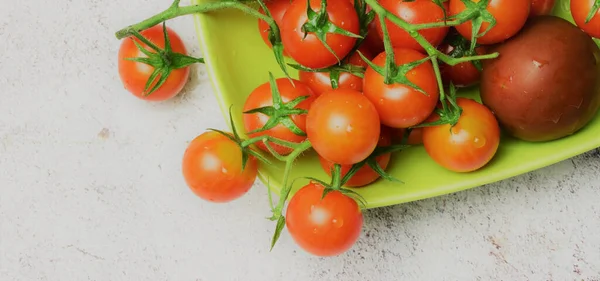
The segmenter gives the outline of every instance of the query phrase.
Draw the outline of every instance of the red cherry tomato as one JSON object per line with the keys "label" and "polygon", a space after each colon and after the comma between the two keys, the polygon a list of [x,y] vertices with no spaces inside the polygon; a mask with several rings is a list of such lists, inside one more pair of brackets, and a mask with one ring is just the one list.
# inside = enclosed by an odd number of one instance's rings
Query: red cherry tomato
{"label": "red cherry tomato", "polygon": [[[369,66],[364,74],[363,89],[364,95],[374,104],[378,111],[382,124],[394,128],[407,128],[421,123],[430,116],[436,105],[439,99],[439,93],[437,81],[431,61],[427,61],[409,71],[406,75],[407,79],[422,89],[427,95],[418,91],[414,88],[408,85],[395,83],[388,85],[384,84],[384,77]],[[416,50],[395,48],[394,51],[396,65],[402,65],[425,58],[427,57]],[[383,67],[386,59],[386,54],[385,52],[378,55],[373,61],[374,64]]]}
{"label": "red cherry tomato", "polygon": [[[326,43],[334,51],[335,55],[329,51],[313,32],[308,32],[306,35],[303,30],[303,26],[307,21],[307,0],[293,0],[283,18],[283,22],[281,28],[281,33],[283,45],[290,57],[303,66],[316,69],[321,68],[325,68],[335,64],[348,55],[353,48],[357,39],[355,38],[340,34],[328,33],[326,37]],[[347,0],[327,0],[327,11],[329,20],[336,26],[352,33],[358,35],[360,31],[360,25],[357,14],[352,4]],[[310,0],[310,7],[316,12],[320,11],[321,0]]]}
{"label": "red cherry tomato", "polygon": [[[365,186],[377,180],[381,176],[367,165],[363,165],[346,183],[345,186],[352,187],[360,187]],[[381,130],[378,146],[384,147],[391,145],[390,129],[383,127]],[[326,173],[331,176],[335,163],[327,160],[323,157],[319,156],[321,166]],[[376,157],[376,161],[383,170],[387,169],[391,156],[389,153]],[[352,165],[341,165],[341,176],[344,177],[352,167]]]}
{"label": "red cherry tomato", "polygon": [[596,38],[600,38],[600,9],[596,12],[588,23],[584,23],[593,6],[595,0],[571,0],[570,5],[571,12],[575,22],[578,27],[591,36]]}
{"label": "red cherry tomato", "polygon": [[360,236],[363,223],[363,215],[356,201],[338,191],[333,191],[329,193],[322,199],[324,187],[317,183],[311,182],[294,194],[288,205],[286,212],[286,226],[291,236],[298,245],[307,252],[317,256],[333,256],[338,255],[350,249],[356,242]]}
{"label": "red cherry tomato", "polygon": [[556,1],[554,0],[532,0],[530,15],[530,17],[532,17],[542,15],[547,15],[551,14],[554,8]]}
{"label": "red cherry tomato", "polygon": [[240,197],[246,193],[251,187],[256,180],[258,164],[256,158],[250,155],[245,167],[242,171],[242,153],[240,147],[234,142],[220,133],[212,131],[208,131],[195,138],[188,146],[184,154],[182,164],[182,168],[184,179],[191,190],[198,196],[208,201],[221,203],[231,201]]}
{"label": "red cherry tomato", "polygon": [[[163,101],[174,97],[182,90],[187,82],[190,71],[188,67],[173,70],[163,85],[149,95],[145,95],[144,91],[146,84],[154,70],[154,67],[144,63],[127,60],[124,59],[128,58],[147,57],[135,45],[134,40],[145,48],[154,52],[156,52],[135,37],[129,37],[122,40],[118,55],[118,64],[119,74],[125,88],[135,96],[143,100],[152,101]],[[158,25],[142,31],[140,34],[160,48],[164,50],[165,45],[162,25]],[[172,50],[175,53],[187,54],[187,51],[182,40],[175,31],[168,27],[166,27]],[[151,87],[157,84],[155,81]]]}
{"label": "red cherry tomato", "polygon": [[346,165],[358,163],[368,157],[376,147],[380,133],[380,123],[376,107],[363,95],[357,91],[341,89],[337,89],[322,94],[314,101],[308,113],[306,124],[308,139],[317,153],[324,158],[333,162]]}
{"label": "red cherry tomato", "polygon": [[[271,0],[269,1],[265,1],[265,4],[271,15],[280,29],[282,25],[284,15],[291,2],[290,0]],[[258,27],[261,37],[266,45],[270,48],[272,48],[272,45],[269,39],[270,26],[264,21],[258,18]],[[258,10],[263,14],[265,14],[264,10],[261,8]],[[284,49],[283,55],[288,56]]]}
{"label": "red cherry tomato", "polygon": [[[494,44],[499,43],[515,35],[525,24],[529,16],[531,5],[531,0],[490,0],[486,9],[496,20],[496,25],[492,28],[483,36],[477,38],[477,43],[482,44]],[[450,0],[449,5],[449,11],[450,15],[454,16],[464,11],[466,7],[462,0]],[[467,39],[471,41],[472,31],[472,21],[468,21],[455,27],[458,32]],[[477,34],[484,32],[489,26],[489,22],[484,22]]]}
{"label": "red cherry tomato", "polygon": [[[315,72],[299,71],[299,80],[307,84],[318,95],[327,91],[333,90],[331,83],[330,74],[327,72]],[[363,79],[347,72],[343,72],[339,74],[338,85],[338,89],[347,89],[359,91],[362,91]],[[357,66],[368,67],[367,63],[361,58],[358,52],[354,52],[345,60],[350,64]],[[369,50],[361,47],[360,52],[369,60],[373,58]]]}
{"label": "red cherry tomato", "polygon": [[[407,22],[413,24],[440,22],[444,20],[444,10],[431,0],[380,0],[378,3],[391,13],[401,18]],[[386,24],[392,45],[396,48],[410,48],[420,51],[424,51],[423,47],[407,32],[390,21],[386,19]],[[442,42],[448,32],[449,27],[442,27],[438,28],[423,29],[418,32],[435,47]],[[383,33],[380,21],[377,16],[374,20],[376,23],[379,36],[383,39]]]}
{"label": "red cherry tomato", "polygon": [[[306,139],[306,136],[297,135],[281,123],[270,129],[255,133],[248,133],[264,127],[270,117],[262,113],[245,113],[243,117],[244,127],[248,136],[252,138],[264,135],[268,135],[278,139],[296,143],[300,143]],[[316,96],[313,92],[307,85],[300,81],[294,79],[294,85],[286,78],[280,78],[275,81],[283,102],[287,103],[297,98],[304,96],[310,96],[293,108],[308,110]],[[273,101],[270,83],[268,82],[259,86],[252,91],[246,100],[244,107],[244,112],[261,107],[273,106]],[[300,114],[290,116],[295,125],[304,132],[306,131],[306,114]],[[291,152],[290,148],[278,145],[270,142],[270,145],[278,154],[285,155]],[[269,151],[262,142],[257,142],[256,146],[265,151]]]}
{"label": "red cherry tomato", "polygon": [[[457,172],[467,172],[474,171],[486,165],[493,157],[496,153],[499,145],[500,137],[500,129],[498,123],[493,114],[487,107],[473,100],[464,98],[457,98],[457,104],[464,110],[457,124],[453,128],[449,125],[443,125],[423,128],[423,142],[425,149],[430,157],[441,166],[449,170]],[[440,118],[434,113],[428,122],[434,121]]]}

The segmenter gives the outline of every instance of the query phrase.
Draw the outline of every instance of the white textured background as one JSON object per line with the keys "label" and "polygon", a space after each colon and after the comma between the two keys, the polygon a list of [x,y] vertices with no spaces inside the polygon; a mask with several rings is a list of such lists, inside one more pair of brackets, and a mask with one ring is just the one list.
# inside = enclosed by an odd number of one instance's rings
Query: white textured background
{"label": "white textured background", "polygon": [[[353,250],[338,258],[320,259],[309,256],[297,248],[285,231],[274,252],[267,252],[274,224],[264,219],[269,213],[264,186],[257,184],[242,200],[226,205],[207,204],[195,197],[184,184],[180,170],[181,157],[188,141],[208,127],[225,127],[204,68],[196,65],[185,93],[172,101],[160,104],[143,103],[124,91],[117,75],[116,60],[119,43],[112,35],[116,30],[158,12],[169,5],[168,1],[132,0],[128,1],[68,1],[0,0],[0,280],[112,280],[245,280],[577,280],[600,281],[600,152],[596,151],[520,177],[456,194],[393,207],[367,211],[363,235]],[[181,34],[193,55],[200,56],[191,16],[168,22]]]}

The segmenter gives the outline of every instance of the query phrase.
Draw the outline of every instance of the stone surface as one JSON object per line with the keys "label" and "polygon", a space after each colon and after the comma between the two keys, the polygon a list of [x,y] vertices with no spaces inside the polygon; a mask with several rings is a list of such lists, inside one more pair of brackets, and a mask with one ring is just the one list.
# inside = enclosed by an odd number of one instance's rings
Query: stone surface
{"label": "stone surface", "polygon": [[[153,14],[168,6],[168,1],[133,0],[129,1],[23,1],[3,1],[0,11],[0,162],[0,280],[204,280],[559,280],[600,281],[600,152],[595,151],[532,173],[460,193],[398,206],[367,211],[365,228],[358,243],[350,252],[336,258],[322,259],[310,256],[298,249],[285,231],[276,249],[269,253],[268,244],[274,225],[263,218],[269,215],[264,185],[258,184],[236,204],[218,205],[202,203],[186,188],[181,176],[180,161],[187,142],[208,127],[225,128],[204,67],[194,66],[191,80],[183,94],[169,102],[154,104],[139,101],[123,90],[117,74],[116,58],[119,42],[112,36],[116,30]],[[193,55],[200,56],[191,16],[168,22],[182,36]]]}

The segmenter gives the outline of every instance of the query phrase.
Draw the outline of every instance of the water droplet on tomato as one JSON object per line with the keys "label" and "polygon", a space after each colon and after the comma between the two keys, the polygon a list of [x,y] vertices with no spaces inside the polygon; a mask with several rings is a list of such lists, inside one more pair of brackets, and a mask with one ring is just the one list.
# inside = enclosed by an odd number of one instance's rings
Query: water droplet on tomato
{"label": "water droplet on tomato", "polygon": [[223,166],[221,170],[223,174],[225,174],[229,171],[224,167]]}
{"label": "water droplet on tomato", "polygon": [[348,133],[352,132],[353,131],[353,127],[351,125],[347,125],[346,130]]}
{"label": "water droplet on tomato", "polygon": [[474,147],[478,148],[482,148],[486,143],[487,141],[485,137],[481,136],[482,137],[475,137],[473,140]]}
{"label": "water droplet on tomato", "polygon": [[332,221],[332,223],[336,228],[340,228],[342,227],[344,223],[343,219],[335,219],[335,217]]}
{"label": "water droplet on tomato", "polygon": [[315,235],[318,231],[318,229],[316,228],[315,229],[314,227],[313,232]]}

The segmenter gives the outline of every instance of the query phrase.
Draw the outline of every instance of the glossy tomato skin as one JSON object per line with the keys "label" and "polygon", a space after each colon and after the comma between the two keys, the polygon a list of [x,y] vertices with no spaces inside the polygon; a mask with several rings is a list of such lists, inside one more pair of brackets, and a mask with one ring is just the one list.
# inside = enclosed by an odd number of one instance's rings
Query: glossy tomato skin
{"label": "glossy tomato skin", "polygon": [[[285,13],[291,2],[291,0],[271,0],[269,1],[265,1],[265,4],[271,15],[280,29],[282,25],[283,21],[283,17]],[[264,43],[270,48],[272,48],[272,45],[269,39],[270,26],[264,21],[258,18],[258,26],[259,32]],[[261,8],[258,10],[263,14],[265,14],[263,9]],[[283,55],[288,56],[284,49]]]}
{"label": "glossy tomato skin", "polygon": [[[476,84],[480,81],[481,75],[481,71],[471,62],[464,62],[451,66],[440,62],[440,71],[445,85],[449,85],[451,81],[455,87],[467,87],[472,86]],[[439,46],[438,49],[446,54],[450,54],[455,47],[450,44],[444,43]],[[483,55],[487,53],[487,48],[484,46],[480,46],[475,49],[475,52],[479,55]]]}
{"label": "glossy tomato skin", "polygon": [[531,0],[532,5],[531,3],[530,17],[533,17],[541,15],[547,15],[551,14],[553,10],[556,3],[556,0]]}
{"label": "glossy tomato skin", "polygon": [[[163,101],[174,97],[183,89],[189,77],[190,71],[188,67],[173,70],[163,85],[155,91],[149,95],[144,95],[144,90],[147,82],[154,69],[151,65],[125,60],[127,58],[146,57],[135,45],[134,40],[147,49],[156,52],[134,37],[124,38],[121,44],[118,55],[118,66],[120,78],[126,90],[142,100],[153,101]],[[158,25],[140,32],[142,35],[163,50],[165,44],[162,25]],[[175,31],[167,26],[167,32],[173,52],[187,54],[187,51],[182,40]],[[156,85],[156,82],[151,85]]]}
{"label": "glossy tomato skin", "polygon": [[380,122],[376,108],[367,98],[358,91],[341,89],[337,89],[322,94],[314,101],[308,113],[306,124],[308,138],[317,154],[330,161],[344,165],[355,164],[367,158],[373,151],[377,145],[380,134]]}
{"label": "glossy tomato skin", "polygon": [[[433,160],[446,169],[456,172],[469,172],[477,170],[486,165],[493,157],[496,153],[499,145],[500,137],[500,129],[498,123],[493,114],[487,107],[473,100],[464,98],[457,98],[457,103],[464,110],[457,124],[453,127],[446,125],[428,127],[424,127],[422,132],[423,142],[426,151]],[[433,114],[429,121],[434,121],[440,118]]]}
{"label": "glossy tomato skin", "polygon": [[[261,113],[244,113],[243,118],[245,132],[252,138],[264,135],[269,135],[276,138],[290,142],[299,143],[305,140],[306,136],[297,135],[285,126],[283,124],[279,124],[268,130],[250,134],[249,132],[262,128],[269,121],[269,116]],[[281,97],[282,101],[286,103],[303,96],[310,96],[299,104],[294,108],[308,110],[316,97],[312,90],[304,83],[297,80],[293,80],[293,84],[288,78],[278,78],[275,81]],[[267,106],[272,106],[273,102],[270,83],[266,82],[256,88],[251,93],[246,100],[243,110],[245,112],[254,109]],[[291,115],[292,120],[302,131],[306,132],[306,118],[307,114]],[[293,151],[289,148],[272,143],[269,143],[274,150],[281,155],[286,155]],[[268,150],[263,142],[257,142],[256,146],[262,150],[268,152]]]}
{"label": "glossy tomato skin", "polygon": [[575,22],[578,27],[591,36],[595,38],[600,38],[600,10],[594,15],[590,21],[586,25],[585,21],[593,6],[595,0],[571,0],[570,5],[572,15]]}
{"label": "glossy tomato skin", "polygon": [[[302,30],[302,26],[307,22],[307,0],[293,0],[284,16],[281,28],[281,33],[283,45],[290,57],[300,64],[306,67],[318,69],[327,67],[332,65],[338,63],[338,59],[342,59],[348,55],[356,42],[356,38],[351,37],[339,34],[328,33],[326,37],[326,42],[333,50],[336,55],[330,52],[319,40],[315,34],[310,31],[306,36]],[[327,10],[330,21],[337,26],[358,35],[360,31],[360,25],[357,14],[352,4],[347,0],[327,0]],[[321,0],[310,0],[310,7],[316,12],[320,11]]]}
{"label": "glossy tomato skin", "polygon": [[[477,39],[477,43],[482,44],[494,44],[499,43],[515,35],[525,24],[529,16],[531,7],[531,0],[489,0],[487,10],[496,20],[496,25],[484,35]],[[458,32],[467,39],[471,41],[472,31],[472,21],[468,21],[455,27]],[[465,6],[462,0],[450,0],[449,5],[449,15],[456,15],[465,10]],[[484,22],[477,34],[486,30],[489,26],[489,22]]]}
{"label": "glossy tomato skin", "polygon": [[[407,85],[395,83],[388,85],[384,84],[384,76],[376,72],[373,68],[369,67],[364,74],[363,89],[364,94],[377,108],[382,124],[394,128],[407,128],[421,123],[430,116],[436,105],[439,99],[439,90],[433,67],[431,61],[426,61],[408,72],[407,76],[408,80],[421,88],[428,95],[426,95]],[[401,65],[425,58],[426,56],[416,50],[403,48],[395,48],[394,51],[396,64]],[[384,66],[386,57],[385,51],[374,58],[373,63],[379,66]]]}
{"label": "glossy tomato skin", "polygon": [[[444,20],[444,10],[440,7],[430,0],[417,0],[413,1],[399,0],[380,0],[379,2],[385,9],[409,23],[414,24],[440,22]],[[393,47],[398,48],[409,48],[423,52],[425,51],[422,46],[407,32],[386,19],[386,25]],[[423,29],[418,32],[435,47],[442,42],[449,30],[449,26],[437,28]],[[377,16],[374,20],[377,26],[377,30],[380,38],[383,38],[383,32],[379,18]]]}
{"label": "glossy tomato skin", "polygon": [[289,203],[286,212],[286,226],[291,236],[300,247],[309,253],[318,256],[335,256],[343,253],[351,248],[360,236],[363,223],[363,215],[356,201],[338,191],[333,191],[329,193],[321,200],[324,187],[317,183],[311,182],[294,194]]}
{"label": "glossy tomato skin", "polygon": [[[299,80],[309,85],[314,92],[318,95],[324,92],[332,90],[330,75],[328,72],[315,72],[299,71]],[[359,91],[362,91],[363,79],[355,75],[345,72],[339,74],[338,84],[338,88],[343,89],[347,89]],[[345,60],[350,64],[358,66],[367,67],[367,63],[361,58],[358,52],[354,52]],[[359,51],[369,60],[373,58],[373,57],[369,50],[365,48],[361,48]]]}
{"label": "glossy tomato skin", "polygon": [[[350,187],[362,187],[372,183],[378,179],[380,175],[367,165],[365,165],[360,169],[346,182],[345,186]],[[378,144],[381,147],[389,146],[392,144],[390,132],[390,128],[382,127]],[[327,160],[319,155],[320,164],[324,171],[330,176],[331,176],[335,163]],[[385,170],[390,162],[391,154],[388,153],[377,157],[376,160],[380,167]],[[343,178],[346,175],[352,167],[352,165],[341,165],[341,173]]]}
{"label": "glossy tomato skin", "polygon": [[184,154],[182,164],[182,170],[184,178],[188,186],[196,195],[205,200],[217,203],[222,203],[234,200],[244,195],[250,189],[256,178],[258,165],[256,158],[250,155],[246,167],[242,171],[242,154],[238,145],[228,138],[220,133],[212,131],[208,131],[195,138],[188,146]]}

